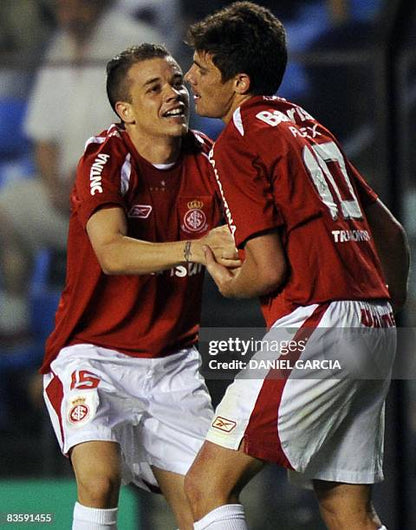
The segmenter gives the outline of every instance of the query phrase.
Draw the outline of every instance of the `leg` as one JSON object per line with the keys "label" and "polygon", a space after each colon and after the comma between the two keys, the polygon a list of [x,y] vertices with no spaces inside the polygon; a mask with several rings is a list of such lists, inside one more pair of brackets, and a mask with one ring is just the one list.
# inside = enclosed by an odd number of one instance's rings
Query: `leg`
{"label": "leg", "polygon": [[179,474],[152,467],[153,472],[158,482],[160,488],[162,492],[173,512],[179,528],[181,530],[193,530],[193,519],[190,505],[184,490],[184,476]]}
{"label": "leg", "polygon": [[240,492],[253,476],[259,472],[263,466],[263,462],[240,451],[236,451],[222,447],[213,443],[205,441],[193,464],[185,478],[185,491],[190,501],[195,521],[199,520],[208,513],[221,506],[229,504],[238,504]]}
{"label": "leg", "polygon": [[371,503],[371,486],[339,483],[315,480],[314,485],[315,492],[317,496],[322,517],[329,530],[376,530],[381,528],[381,523]]}
{"label": "leg", "polygon": [[119,492],[121,480],[121,462],[119,445],[113,442],[94,441],[78,444],[71,450],[71,459],[76,477],[78,492],[78,501],[75,505],[72,530],[117,530],[117,509]]}
{"label": "leg", "polygon": [[76,478],[78,491],[78,500],[82,505],[97,508],[117,508],[119,492],[121,481],[121,462],[120,449],[118,444],[114,442],[93,441],[80,444],[74,447],[71,452],[71,460],[74,470]]}

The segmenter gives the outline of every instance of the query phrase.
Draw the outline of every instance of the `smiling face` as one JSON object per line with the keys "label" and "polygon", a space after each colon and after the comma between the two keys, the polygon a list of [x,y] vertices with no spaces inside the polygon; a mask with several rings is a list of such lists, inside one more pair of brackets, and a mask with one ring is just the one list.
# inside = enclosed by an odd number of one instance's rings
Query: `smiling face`
{"label": "smiling face", "polygon": [[199,115],[214,118],[219,118],[228,123],[234,111],[241,103],[242,76],[237,76],[227,81],[223,82],[221,72],[213,62],[211,54],[207,52],[201,52],[195,51],[192,65],[185,76],[186,81],[190,84],[194,98],[196,110]]}
{"label": "smiling face", "polygon": [[189,94],[184,84],[182,71],[174,59],[170,55],[162,58],[153,58],[133,64],[129,69],[127,79],[129,96],[128,101],[120,101],[115,104],[117,112],[135,138],[157,139],[163,137],[180,137],[187,133],[189,117]]}

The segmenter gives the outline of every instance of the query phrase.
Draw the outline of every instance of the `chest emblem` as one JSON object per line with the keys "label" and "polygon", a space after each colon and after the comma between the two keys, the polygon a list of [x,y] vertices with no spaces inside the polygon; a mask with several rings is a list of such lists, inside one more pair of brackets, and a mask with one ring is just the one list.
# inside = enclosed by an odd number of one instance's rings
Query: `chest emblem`
{"label": "chest emblem", "polygon": [[128,213],[128,217],[131,218],[137,218],[146,219],[149,217],[152,210],[152,206],[150,205],[146,205],[139,204],[132,206]]}
{"label": "chest emblem", "polygon": [[199,232],[203,231],[207,229],[207,224],[206,215],[202,209],[204,205],[203,201],[197,200],[192,200],[187,203],[187,210],[184,215],[183,220],[183,224],[182,228],[185,232],[192,233]]}

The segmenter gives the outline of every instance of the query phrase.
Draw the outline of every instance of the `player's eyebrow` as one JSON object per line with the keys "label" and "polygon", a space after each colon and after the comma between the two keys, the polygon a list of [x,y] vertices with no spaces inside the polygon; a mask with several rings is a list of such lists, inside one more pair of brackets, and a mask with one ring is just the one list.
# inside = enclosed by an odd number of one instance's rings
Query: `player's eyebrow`
{"label": "player's eyebrow", "polygon": [[145,82],[143,85],[145,87],[161,80],[161,78],[160,77],[157,77],[153,78]]}
{"label": "player's eyebrow", "polygon": [[193,59],[193,63],[199,68],[202,70],[207,70],[207,68],[202,65],[201,64],[201,63],[197,61],[199,60]]}

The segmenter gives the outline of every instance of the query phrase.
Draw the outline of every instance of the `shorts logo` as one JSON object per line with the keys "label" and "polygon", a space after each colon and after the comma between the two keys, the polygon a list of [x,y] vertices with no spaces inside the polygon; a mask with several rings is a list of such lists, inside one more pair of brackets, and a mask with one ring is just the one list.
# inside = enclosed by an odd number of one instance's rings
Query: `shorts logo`
{"label": "shorts logo", "polygon": [[206,215],[202,209],[204,205],[203,201],[197,200],[192,200],[187,203],[188,210],[185,214],[183,220],[183,230],[187,232],[199,232],[207,229]]}
{"label": "shorts logo", "polygon": [[231,432],[236,426],[237,424],[235,421],[229,420],[220,416],[217,416],[214,420],[212,424],[212,427],[227,433]]}
{"label": "shorts logo", "polygon": [[71,403],[71,407],[68,413],[68,418],[69,422],[73,424],[78,424],[87,421],[89,418],[90,410],[87,404],[85,403],[86,399],[84,398],[75,398]]}
{"label": "shorts logo", "polygon": [[145,205],[137,204],[132,207],[128,213],[128,217],[133,218],[139,218],[146,219],[149,217],[152,210],[152,206],[150,205]]}

